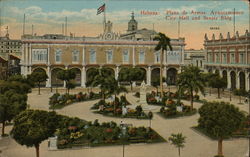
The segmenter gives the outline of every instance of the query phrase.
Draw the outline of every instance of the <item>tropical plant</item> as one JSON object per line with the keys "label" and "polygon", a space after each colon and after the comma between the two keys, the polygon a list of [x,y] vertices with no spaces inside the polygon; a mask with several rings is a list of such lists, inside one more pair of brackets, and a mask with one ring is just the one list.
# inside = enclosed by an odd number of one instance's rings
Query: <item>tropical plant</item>
{"label": "tropical plant", "polygon": [[22,145],[26,145],[28,147],[32,147],[34,146],[36,150],[36,157],[39,157],[39,147],[41,142],[54,135],[56,128],[58,125],[58,117],[55,112],[50,112],[38,110],[26,110],[22,112],[14,119],[14,124],[13,128],[11,132],[12,137],[16,140],[16,142]]}
{"label": "tropical plant", "polygon": [[32,72],[31,75],[31,79],[33,82],[37,84],[38,88],[38,93],[40,96],[40,89],[41,83],[47,80],[48,78],[47,74],[45,73],[47,72],[41,71],[37,72]]}
{"label": "tropical plant", "polygon": [[204,89],[205,83],[201,73],[201,70],[197,67],[190,65],[191,66],[184,67],[182,72],[178,75],[178,79],[177,81],[179,93],[183,93],[186,92],[190,95],[191,109],[193,109],[194,92],[198,93],[200,91],[204,96]]}
{"label": "tropical plant", "polygon": [[133,85],[133,81],[142,81],[145,77],[145,73],[142,69],[138,68],[134,68],[131,67],[127,68],[123,68],[120,70],[118,78],[119,82],[129,82],[131,88],[131,92],[133,90],[132,83]]}
{"label": "tropical plant", "polygon": [[210,79],[208,81],[209,86],[213,88],[217,88],[218,98],[220,98],[220,89],[222,88],[226,88],[227,86],[227,80],[219,76],[219,74],[217,74],[213,77],[210,77]]}
{"label": "tropical plant", "polygon": [[76,76],[76,73],[74,69],[65,69],[67,70],[62,70],[58,71],[57,76],[57,78],[66,82],[66,93],[70,94],[69,93],[69,90],[72,89],[73,85],[72,84],[74,83],[70,82],[73,78],[74,80]]}
{"label": "tropical plant", "polygon": [[199,109],[200,118],[198,120],[198,127],[199,127],[206,131],[206,133],[214,137],[218,140],[218,156],[223,156],[223,151],[222,145],[223,139],[230,137],[233,133],[234,132],[241,128],[246,119],[246,117],[238,108],[231,104],[224,102],[205,102],[203,106]]}
{"label": "tropical plant", "polygon": [[[153,39],[159,42],[158,43],[155,48],[156,52],[157,51],[161,50],[161,55],[160,59],[161,57],[160,68],[160,79],[161,77],[160,81],[161,97],[163,97],[163,80],[162,82],[163,74],[163,59],[164,51],[168,52],[167,51],[169,47],[170,51],[172,51],[172,47],[170,42],[170,38],[166,36],[166,35],[162,33],[158,33],[158,36],[157,36]],[[166,61],[167,59],[167,54],[166,56]]]}
{"label": "tropical plant", "polygon": [[183,133],[179,133],[177,134],[171,134],[171,135],[168,139],[171,143],[172,144],[176,147],[178,148],[178,153],[179,157],[181,156],[180,153],[180,148],[183,148],[184,146],[185,141],[186,137],[181,134]]}

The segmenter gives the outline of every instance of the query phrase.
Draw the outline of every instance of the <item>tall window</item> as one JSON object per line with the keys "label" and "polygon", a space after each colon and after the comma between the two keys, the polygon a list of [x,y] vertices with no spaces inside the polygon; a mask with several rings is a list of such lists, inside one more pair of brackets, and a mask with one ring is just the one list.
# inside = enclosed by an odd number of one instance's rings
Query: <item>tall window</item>
{"label": "tall window", "polygon": [[235,63],[235,55],[236,54],[232,53],[230,55],[230,63]]}
{"label": "tall window", "polygon": [[91,49],[90,52],[90,63],[96,63],[96,51],[93,49]]}
{"label": "tall window", "polygon": [[47,49],[32,49],[32,60],[35,64],[36,62],[39,63],[46,63],[47,61],[47,57],[48,53],[47,55]]}
{"label": "tall window", "polygon": [[107,63],[112,63],[113,59],[113,54],[112,50],[108,50],[107,52],[106,50],[106,59]]}
{"label": "tall window", "polygon": [[227,63],[227,54],[225,53],[223,53],[223,63]]}
{"label": "tall window", "polygon": [[220,63],[220,57],[218,53],[216,53],[216,63]]}
{"label": "tall window", "polygon": [[145,57],[145,53],[142,49],[139,53],[139,63],[144,63]]}
{"label": "tall window", "polygon": [[158,51],[156,52],[155,53],[155,63],[160,63],[160,52]]}
{"label": "tall window", "polygon": [[62,53],[61,49],[57,49],[55,55],[55,60],[58,64],[59,63],[62,61],[61,57]]}
{"label": "tall window", "polygon": [[78,50],[74,50],[73,52],[72,50],[72,62],[74,63],[78,63],[79,61],[79,51]]}
{"label": "tall window", "polygon": [[244,64],[245,63],[244,60],[244,55],[245,54],[241,53],[239,55],[239,63]]}
{"label": "tall window", "polygon": [[123,63],[129,63],[129,54],[128,50],[124,50],[123,53]]}

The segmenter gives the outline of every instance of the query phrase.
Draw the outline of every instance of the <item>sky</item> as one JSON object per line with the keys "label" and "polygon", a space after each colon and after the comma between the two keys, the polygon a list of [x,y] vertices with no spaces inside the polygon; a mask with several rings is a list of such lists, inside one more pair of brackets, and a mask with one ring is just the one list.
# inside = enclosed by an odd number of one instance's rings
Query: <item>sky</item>
{"label": "sky", "polygon": [[[25,12],[26,18],[25,34],[30,33],[34,24],[34,31],[37,35],[50,34],[58,34],[62,33],[62,24],[64,23],[66,15],[68,20],[68,36],[70,31],[76,35],[74,36],[97,36],[103,32],[103,14],[96,15],[98,7],[105,3],[106,5],[106,19],[111,21],[113,24],[113,31],[117,33],[125,33],[127,29],[128,23],[131,17],[131,12],[134,12],[136,21],[137,20],[139,29],[145,28],[149,29],[153,29],[158,32],[162,32],[171,38],[178,38],[178,26],[179,16],[188,17],[190,19],[180,19],[180,37],[185,37],[186,49],[199,49],[203,48],[204,38],[204,34],[207,33],[210,40],[213,32],[218,39],[220,33],[222,33],[225,38],[228,31],[233,34],[234,19],[232,14],[226,15],[221,20],[221,15],[215,15],[210,12],[223,11],[232,11],[234,10],[240,13],[235,16],[236,29],[241,35],[245,33],[246,29],[249,29],[249,17],[248,2],[241,0],[230,1],[224,0],[217,1],[207,0],[197,1],[177,0],[173,1],[163,0],[159,1],[141,0],[134,1],[122,0],[105,0],[103,1],[97,0],[27,0],[1,0],[0,5],[1,35],[6,34],[6,27],[8,26],[10,37],[14,39],[20,39],[23,32],[23,17]],[[147,11],[157,13],[157,15],[148,15],[142,14],[142,11],[147,12]],[[210,20],[205,20],[204,16],[211,18]],[[197,15],[192,13],[192,11],[200,13]],[[170,13],[179,13],[173,15]],[[186,10],[186,14],[182,13]],[[192,19],[196,16],[196,20]],[[217,20],[212,19],[217,17]]]}

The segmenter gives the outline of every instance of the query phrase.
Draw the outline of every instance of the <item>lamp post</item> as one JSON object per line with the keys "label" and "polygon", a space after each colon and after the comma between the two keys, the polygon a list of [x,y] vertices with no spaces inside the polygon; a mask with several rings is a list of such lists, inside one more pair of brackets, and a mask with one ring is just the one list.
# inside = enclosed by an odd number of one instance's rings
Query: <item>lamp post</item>
{"label": "lamp post", "polygon": [[127,136],[127,129],[122,120],[120,126],[121,126],[122,134],[121,133],[123,147],[122,157],[125,157],[125,139]]}

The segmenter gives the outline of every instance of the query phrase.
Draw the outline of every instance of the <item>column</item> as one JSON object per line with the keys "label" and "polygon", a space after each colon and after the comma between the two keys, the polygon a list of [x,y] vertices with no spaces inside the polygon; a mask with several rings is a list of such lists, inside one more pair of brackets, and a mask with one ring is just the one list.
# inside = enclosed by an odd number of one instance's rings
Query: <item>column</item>
{"label": "column", "polygon": [[47,55],[47,64],[50,65],[50,46],[48,44]]}
{"label": "column", "polygon": [[184,64],[184,53],[185,49],[184,51],[184,46],[181,46],[181,63]]}
{"label": "column", "polygon": [[81,72],[81,87],[85,87],[84,88],[86,87],[85,82],[86,84],[86,70],[85,66],[83,66]]}
{"label": "column", "polygon": [[151,68],[150,65],[147,69],[147,85],[151,85]]}
{"label": "column", "polygon": [[51,73],[50,66],[47,66],[47,72],[48,78],[46,82],[46,87],[51,87]]}
{"label": "column", "polygon": [[133,65],[134,67],[136,63],[135,62],[135,46],[133,46],[133,59],[132,57],[133,61]]}
{"label": "column", "polygon": [[115,72],[115,79],[118,80],[119,70],[119,66],[117,66]]}
{"label": "column", "polygon": [[32,45],[30,43],[29,50],[29,63],[30,67],[32,64],[32,58],[31,55],[32,57],[31,53],[32,55],[31,49]]}
{"label": "column", "polygon": [[85,51],[85,47],[83,47],[82,54],[82,65],[86,65]]}
{"label": "column", "polygon": [[237,72],[236,75],[236,88],[239,89],[240,87],[240,81],[239,76],[239,72]]}
{"label": "column", "polygon": [[230,89],[231,89],[231,78],[230,71],[227,71],[227,88]]}
{"label": "column", "polygon": [[250,84],[249,80],[250,82],[249,73],[246,73],[245,76],[245,85],[246,91],[249,91],[250,89],[250,85],[249,82]]}

